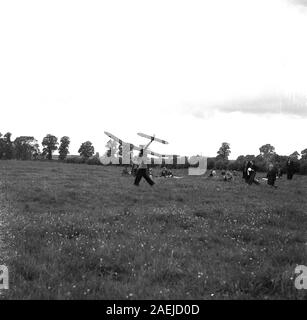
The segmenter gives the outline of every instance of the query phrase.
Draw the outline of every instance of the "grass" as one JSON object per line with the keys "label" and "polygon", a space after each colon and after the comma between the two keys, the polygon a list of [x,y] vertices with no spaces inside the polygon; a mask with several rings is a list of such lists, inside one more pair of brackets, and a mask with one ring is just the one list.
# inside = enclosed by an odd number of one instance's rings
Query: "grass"
{"label": "grass", "polygon": [[139,188],[133,186],[132,177],[121,177],[121,168],[111,167],[63,164],[55,162],[0,161],[1,219],[6,222],[2,227],[2,242],[6,247],[6,256],[1,258],[10,269],[10,289],[0,297],[7,299],[307,299],[306,291],[295,290],[294,283],[296,265],[307,265],[306,237],[307,223],[307,177],[295,176],[294,181],[278,180],[278,189],[272,189],[265,184],[249,186],[242,182],[240,173],[232,183],[216,179],[188,176],[186,171],[177,171],[177,175],[186,175],[183,179],[159,179],[153,189],[143,181]]}

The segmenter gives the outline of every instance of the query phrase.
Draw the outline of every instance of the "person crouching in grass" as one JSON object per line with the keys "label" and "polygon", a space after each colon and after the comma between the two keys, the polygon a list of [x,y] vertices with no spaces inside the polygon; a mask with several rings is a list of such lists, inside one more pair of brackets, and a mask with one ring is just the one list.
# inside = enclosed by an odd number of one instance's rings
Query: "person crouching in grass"
{"label": "person crouching in grass", "polygon": [[267,182],[269,186],[273,187],[277,188],[277,186],[275,186],[275,182],[277,177],[277,170],[273,164],[271,164],[273,163],[269,164],[269,168],[267,174],[267,180],[268,178]]}
{"label": "person crouching in grass", "polygon": [[135,186],[139,186],[140,180],[141,182],[142,177],[148,182],[150,186],[153,186],[155,184],[153,180],[150,177],[148,173],[148,166],[146,162],[147,158],[145,153],[149,146],[154,140],[154,136],[149,143],[143,148],[140,151],[138,159],[139,165],[138,169],[137,170],[134,184]]}

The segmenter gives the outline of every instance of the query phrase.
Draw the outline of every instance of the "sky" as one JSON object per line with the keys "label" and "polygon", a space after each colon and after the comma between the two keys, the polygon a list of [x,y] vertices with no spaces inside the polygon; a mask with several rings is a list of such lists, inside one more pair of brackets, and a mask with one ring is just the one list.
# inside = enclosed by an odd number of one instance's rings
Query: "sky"
{"label": "sky", "polygon": [[170,141],[168,145],[153,143],[151,150],[169,154],[215,156],[223,141],[230,143],[232,160],[242,154],[259,154],[259,147],[267,143],[274,145],[277,153],[287,155],[306,148],[307,118],[307,40],[307,0],[219,0],[215,1],[147,0],[84,1],[74,0],[32,1],[0,0],[0,133],[12,132],[14,138],[21,135],[32,135],[40,142],[47,133],[60,137],[67,135],[71,140],[70,154],[76,154],[82,142],[89,140],[93,143],[96,151],[103,155],[108,138],[103,132],[107,130],[127,142],[143,145],[146,141],[136,134],[142,132]]}

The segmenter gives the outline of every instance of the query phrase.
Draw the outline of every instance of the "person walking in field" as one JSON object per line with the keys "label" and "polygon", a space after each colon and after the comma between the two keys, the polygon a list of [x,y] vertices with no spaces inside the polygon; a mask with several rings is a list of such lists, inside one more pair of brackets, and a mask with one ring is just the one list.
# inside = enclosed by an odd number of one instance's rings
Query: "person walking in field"
{"label": "person walking in field", "polygon": [[137,172],[136,171],[136,176],[134,184],[135,186],[139,186],[139,184],[142,178],[143,178],[147,181],[150,186],[152,186],[155,184],[153,180],[150,177],[148,173],[148,165],[145,163],[147,158],[146,155],[146,151],[151,143],[154,141],[154,137],[152,137],[150,142],[144,147],[141,149],[138,158],[139,166]]}
{"label": "person walking in field", "polygon": [[267,173],[267,179],[268,179],[267,181],[268,185],[272,186],[273,187],[277,188],[277,186],[275,186],[275,182],[277,177],[277,170],[273,164],[271,164],[273,163],[269,164],[269,169]]}

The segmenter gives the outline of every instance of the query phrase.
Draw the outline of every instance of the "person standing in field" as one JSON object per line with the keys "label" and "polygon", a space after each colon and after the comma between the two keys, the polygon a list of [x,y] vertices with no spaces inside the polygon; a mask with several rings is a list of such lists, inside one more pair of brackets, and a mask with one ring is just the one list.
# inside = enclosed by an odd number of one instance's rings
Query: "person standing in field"
{"label": "person standing in field", "polygon": [[277,172],[277,175],[279,179],[281,179],[283,174],[282,170],[279,165]]}
{"label": "person standing in field", "polygon": [[292,180],[294,172],[294,165],[293,160],[289,157],[286,164],[287,172],[287,178],[288,180]]}
{"label": "person standing in field", "polygon": [[277,171],[274,165],[272,164],[273,163],[269,164],[269,169],[267,173],[267,179],[268,179],[267,181],[268,185],[272,186],[273,187],[278,188],[275,186],[275,182],[277,177]]}
{"label": "person standing in field", "polygon": [[259,183],[259,182],[255,180],[256,172],[257,168],[253,161],[250,161],[248,166],[247,169],[247,182],[250,186],[253,182],[254,183],[258,185]]}
{"label": "person standing in field", "polygon": [[142,178],[143,178],[147,181],[150,186],[152,186],[155,184],[153,180],[150,177],[148,173],[148,167],[147,163],[145,163],[147,159],[146,155],[146,151],[151,143],[154,141],[154,137],[152,137],[150,142],[144,147],[141,149],[139,154],[138,159],[139,166],[137,171],[135,180],[134,184],[135,186],[139,186],[139,184]]}
{"label": "person standing in field", "polygon": [[242,178],[245,179],[246,179],[246,173],[247,167],[246,169],[247,165],[247,161],[245,161],[243,165],[242,172]]}
{"label": "person standing in field", "polygon": [[251,165],[251,161],[246,160],[243,167],[243,175],[242,177],[245,181],[247,183],[249,179],[248,173],[248,169]]}
{"label": "person standing in field", "polygon": [[249,174],[248,169],[251,165],[251,161],[246,161],[244,165],[243,172],[243,177],[246,183],[248,183],[249,179]]}

